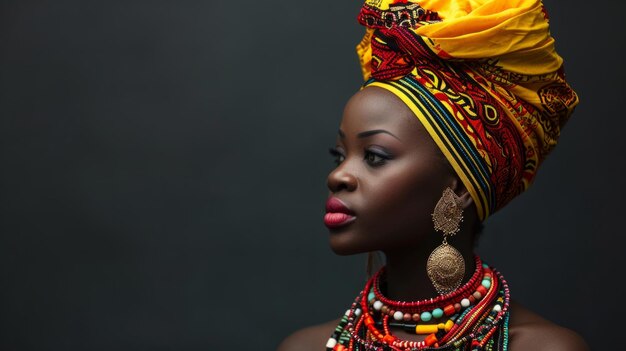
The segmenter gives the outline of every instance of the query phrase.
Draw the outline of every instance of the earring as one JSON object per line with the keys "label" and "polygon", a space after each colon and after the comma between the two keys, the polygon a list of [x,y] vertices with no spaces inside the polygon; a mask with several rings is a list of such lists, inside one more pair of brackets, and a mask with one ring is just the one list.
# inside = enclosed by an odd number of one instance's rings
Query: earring
{"label": "earring", "polygon": [[427,273],[432,283],[439,294],[444,295],[457,289],[461,283],[465,273],[465,263],[461,253],[447,242],[447,237],[455,235],[460,229],[460,224],[463,219],[463,210],[461,198],[457,196],[451,188],[446,188],[436,206],[432,215],[435,230],[444,232],[443,243],[434,250],[430,255],[427,262]]}

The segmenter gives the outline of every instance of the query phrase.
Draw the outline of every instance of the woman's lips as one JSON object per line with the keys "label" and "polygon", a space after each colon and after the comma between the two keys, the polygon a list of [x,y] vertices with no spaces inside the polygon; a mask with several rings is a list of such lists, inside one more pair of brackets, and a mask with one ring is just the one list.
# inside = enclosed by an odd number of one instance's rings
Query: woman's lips
{"label": "woman's lips", "polygon": [[356,217],[346,204],[337,198],[335,197],[330,197],[326,203],[326,213],[324,217],[324,223],[329,229],[338,228],[344,226],[354,221]]}
{"label": "woman's lips", "polygon": [[350,223],[356,219],[356,217],[343,213],[326,213],[324,217],[324,223],[327,227],[331,229],[341,227]]}

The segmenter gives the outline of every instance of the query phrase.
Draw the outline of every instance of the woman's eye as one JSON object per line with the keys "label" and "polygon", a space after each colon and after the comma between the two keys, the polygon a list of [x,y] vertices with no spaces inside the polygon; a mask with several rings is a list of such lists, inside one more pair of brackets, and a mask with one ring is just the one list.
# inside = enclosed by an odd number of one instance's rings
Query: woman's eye
{"label": "woman's eye", "polygon": [[334,160],[335,164],[339,165],[340,163],[344,161],[345,157],[342,152],[341,152],[336,148],[331,148],[330,147],[329,152],[335,159]]}
{"label": "woman's eye", "polygon": [[370,150],[366,150],[365,153],[364,158],[365,160],[369,165],[374,167],[383,165],[384,164],[393,157],[390,156],[381,152],[374,152]]}
{"label": "woman's eye", "polygon": [[[364,152],[364,159],[370,166],[375,167],[380,166],[384,164],[389,160],[393,158],[391,155],[379,150],[374,151],[367,149]],[[338,165],[342,163],[345,159],[344,153],[341,149],[337,148],[330,148],[329,152],[334,158],[334,162]]]}

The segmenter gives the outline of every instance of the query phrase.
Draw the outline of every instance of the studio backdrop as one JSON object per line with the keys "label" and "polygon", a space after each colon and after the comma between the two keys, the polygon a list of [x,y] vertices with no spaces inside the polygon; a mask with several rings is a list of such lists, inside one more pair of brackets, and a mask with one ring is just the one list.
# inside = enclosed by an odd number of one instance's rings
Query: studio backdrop
{"label": "studio backdrop", "polygon": [[[338,318],[365,282],[365,256],[336,257],[328,247],[328,233],[322,222],[327,191],[325,178],[334,165],[326,149],[333,146],[345,101],[359,89],[362,79],[354,48],[364,32],[356,20],[361,1],[134,1],[1,1],[0,6],[0,350],[274,350],[281,340],[296,329]],[[565,58],[566,75],[582,100],[529,191],[488,220],[477,251],[509,279],[512,298],[551,320],[579,332],[595,350],[614,349],[621,341],[624,260],[624,96],[624,4],[617,1],[546,1],[558,52]]]}

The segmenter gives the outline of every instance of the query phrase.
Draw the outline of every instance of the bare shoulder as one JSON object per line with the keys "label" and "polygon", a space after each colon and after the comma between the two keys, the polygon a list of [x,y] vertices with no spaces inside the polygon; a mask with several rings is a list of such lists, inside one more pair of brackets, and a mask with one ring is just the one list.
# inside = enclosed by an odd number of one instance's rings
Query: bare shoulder
{"label": "bare shoulder", "polygon": [[317,351],[324,350],[326,343],[339,322],[339,319],[331,321],[299,330],[285,338],[278,347],[277,351]]}
{"label": "bare shoulder", "polygon": [[511,351],[524,351],[528,350],[539,351],[547,350],[554,351],[588,351],[589,347],[580,335],[573,331],[555,324],[543,318],[537,314],[512,301],[511,305],[509,335],[509,347]]}

